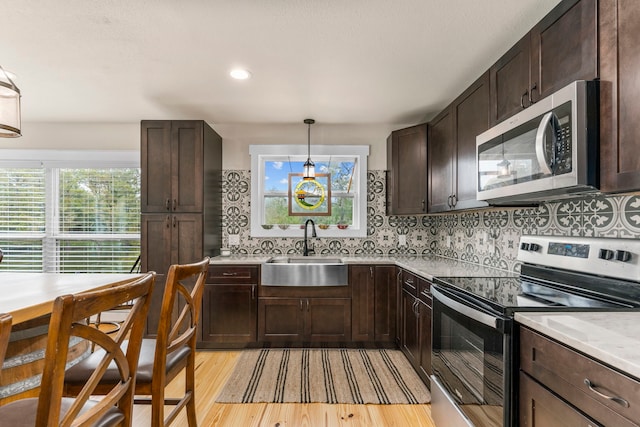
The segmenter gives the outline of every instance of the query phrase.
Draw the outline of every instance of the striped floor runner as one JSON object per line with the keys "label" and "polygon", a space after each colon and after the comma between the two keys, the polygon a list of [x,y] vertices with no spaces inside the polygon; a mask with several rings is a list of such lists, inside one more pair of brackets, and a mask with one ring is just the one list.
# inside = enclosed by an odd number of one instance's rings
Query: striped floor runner
{"label": "striped floor runner", "polygon": [[314,402],[331,403],[380,404],[417,404],[430,402],[430,393],[402,353],[398,350],[372,349],[274,349],[244,350],[233,373],[215,401],[227,403],[254,403],[259,402],[282,403],[310,403]]}

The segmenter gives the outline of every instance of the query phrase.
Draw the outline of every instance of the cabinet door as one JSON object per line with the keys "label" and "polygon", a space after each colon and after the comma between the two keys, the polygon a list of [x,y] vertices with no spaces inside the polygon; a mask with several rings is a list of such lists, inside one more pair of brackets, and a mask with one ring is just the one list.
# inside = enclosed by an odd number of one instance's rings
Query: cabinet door
{"label": "cabinet door", "polygon": [[396,267],[392,266],[375,266],[375,273],[374,306],[374,340],[380,342],[386,342],[390,343],[395,341],[397,335],[396,324],[397,302],[396,281]]}
{"label": "cabinet door", "polygon": [[454,171],[454,162],[455,142],[453,128],[453,115],[450,107],[448,107],[433,120],[429,126],[429,205],[428,210],[430,213],[447,211],[451,209],[452,205]]}
{"label": "cabinet door", "polygon": [[625,0],[599,0],[600,37],[600,100],[601,190],[607,192],[635,191],[640,189],[640,124],[640,102],[640,84],[637,79],[640,65],[640,2]]}
{"label": "cabinet door", "polygon": [[171,263],[171,215],[167,214],[141,214],[141,272],[155,271],[157,274],[151,296],[151,301],[147,317],[146,336],[151,337],[156,335],[159,324],[160,312],[168,267]]}
{"label": "cabinet door", "polygon": [[463,94],[454,101],[454,106],[456,151],[454,155],[456,160],[454,181],[455,187],[453,205],[455,209],[465,209],[483,207],[488,206],[487,202],[476,200],[477,183],[476,150],[476,136],[487,130],[489,126],[489,73],[487,72],[463,93]]}
{"label": "cabinet door", "polygon": [[177,213],[192,212],[203,212],[203,158],[204,154],[203,141],[203,121],[173,121],[171,129],[171,154],[172,198],[171,202],[173,211]]}
{"label": "cabinet door", "polygon": [[170,212],[172,199],[171,190],[172,181],[171,176],[171,121],[141,121],[141,212],[145,213],[162,212]]}
{"label": "cabinet door", "polygon": [[185,264],[200,261],[203,257],[203,216],[200,214],[180,214],[171,216],[171,249],[172,255],[171,257],[172,263]]}
{"label": "cabinet door", "polygon": [[352,337],[353,341],[373,341],[374,337],[374,320],[377,316],[374,312],[374,305],[377,300],[375,292],[377,285],[374,274],[375,266],[353,265],[350,268],[350,281],[352,289]]}
{"label": "cabinet door", "polygon": [[419,344],[420,348],[419,352],[420,356],[419,363],[419,370],[422,375],[421,376],[428,381],[432,371],[431,365],[432,335],[431,327],[432,323],[432,309],[430,305],[420,300],[418,307],[419,308],[418,313]]}
{"label": "cabinet door", "polygon": [[490,75],[491,98],[490,96],[491,107],[490,109],[491,115],[490,120],[492,126],[520,111],[529,105],[529,83],[530,61],[530,35],[527,34],[492,66],[489,71]]}
{"label": "cabinet door", "polygon": [[559,89],[576,80],[591,80],[598,77],[598,37],[597,4],[596,0],[571,0],[562,2],[538,23],[531,31],[531,74],[530,89],[533,102],[552,94]]}
{"label": "cabinet door", "polygon": [[305,340],[313,342],[340,342],[351,341],[351,300],[348,298],[307,298],[305,302],[304,329]]}
{"label": "cabinet door", "polygon": [[416,307],[417,299],[413,296],[403,289],[402,296],[402,302],[403,320],[402,329],[401,348],[413,366],[418,368],[420,360],[419,354],[418,327],[418,322],[416,312]]}
{"label": "cabinet door", "polygon": [[257,337],[257,284],[243,285],[207,284],[204,289],[203,302],[202,329],[202,340],[211,343],[248,343],[255,342]]}
{"label": "cabinet door", "polygon": [[258,340],[263,341],[279,342],[286,341],[294,341],[298,342],[303,341],[304,327],[303,311],[304,307],[304,301],[299,298],[260,298],[258,305]]}
{"label": "cabinet door", "polygon": [[388,157],[390,157],[388,191],[389,199],[387,205],[387,215],[423,214],[427,212],[427,124],[422,124],[393,132],[388,143]]}
{"label": "cabinet door", "polygon": [[519,425],[522,427],[592,427],[598,424],[587,418],[571,406],[539,384],[524,373],[520,371],[519,400]]}

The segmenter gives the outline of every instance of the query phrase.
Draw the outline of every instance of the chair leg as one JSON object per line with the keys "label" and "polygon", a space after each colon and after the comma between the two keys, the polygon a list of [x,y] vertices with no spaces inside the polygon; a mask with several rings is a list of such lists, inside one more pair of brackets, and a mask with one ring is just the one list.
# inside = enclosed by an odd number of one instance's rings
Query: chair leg
{"label": "chair leg", "polygon": [[162,383],[160,387],[152,387],[151,410],[151,427],[157,427],[164,426],[164,387]]}
{"label": "chair leg", "polygon": [[190,397],[187,403],[186,408],[187,415],[188,419],[188,427],[197,427],[197,422],[195,402],[195,355],[193,351],[192,351],[188,358],[185,375],[185,394],[190,394]]}

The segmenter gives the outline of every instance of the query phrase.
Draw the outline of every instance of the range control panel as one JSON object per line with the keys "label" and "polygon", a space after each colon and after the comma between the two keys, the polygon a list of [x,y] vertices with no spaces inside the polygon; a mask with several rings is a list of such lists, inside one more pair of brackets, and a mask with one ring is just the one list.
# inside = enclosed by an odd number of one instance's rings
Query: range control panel
{"label": "range control panel", "polygon": [[521,237],[518,253],[518,260],[525,263],[541,265],[603,276],[636,281],[640,280],[640,240],[632,239],[618,239],[538,236],[525,236]]}

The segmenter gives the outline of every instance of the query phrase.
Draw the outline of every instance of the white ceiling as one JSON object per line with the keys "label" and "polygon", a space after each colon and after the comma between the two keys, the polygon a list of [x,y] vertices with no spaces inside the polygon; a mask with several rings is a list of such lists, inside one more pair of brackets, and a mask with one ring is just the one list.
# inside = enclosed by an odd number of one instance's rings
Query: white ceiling
{"label": "white ceiling", "polygon": [[[59,0],[2,0],[3,17],[0,29],[0,65],[16,74],[22,93],[23,122],[137,122],[142,119],[203,119],[211,123],[301,123],[304,117],[314,117],[318,123],[355,124],[378,123],[415,123],[432,117],[485,70],[560,0]],[[237,66],[247,67],[254,76],[249,81],[234,81],[227,76],[230,69]]]}

